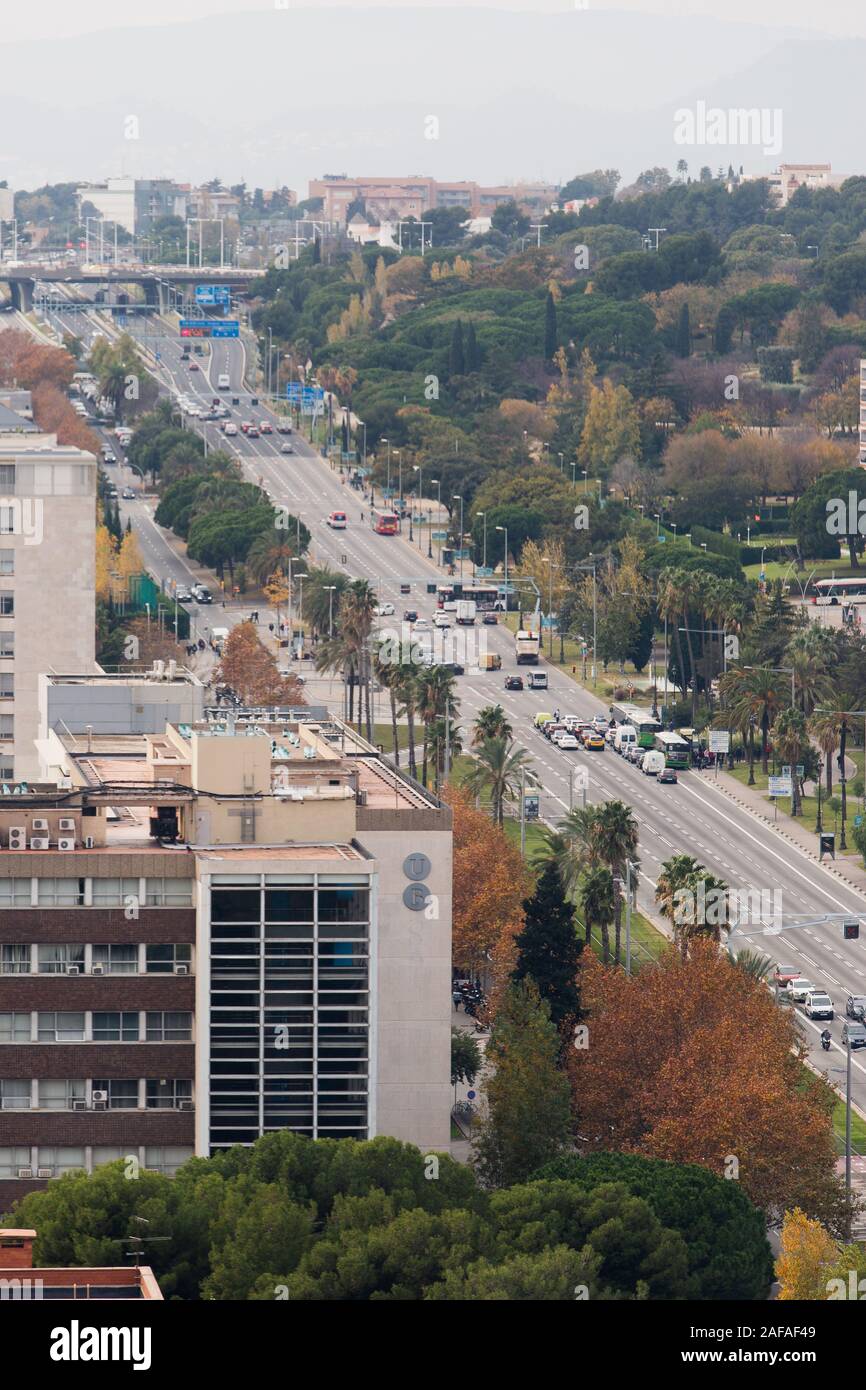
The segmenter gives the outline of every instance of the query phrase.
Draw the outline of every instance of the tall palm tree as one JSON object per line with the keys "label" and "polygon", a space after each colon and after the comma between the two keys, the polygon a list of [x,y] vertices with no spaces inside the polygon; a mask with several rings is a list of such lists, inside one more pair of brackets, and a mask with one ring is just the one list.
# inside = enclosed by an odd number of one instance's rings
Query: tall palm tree
{"label": "tall palm tree", "polygon": [[584,921],[586,945],[590,945],[593,928],[597,927],[601,933],[603,963],[608,965],[610,958],[610,944],[609,929],[615,915],[615,897],[613,877],[608,867],[597,865],[587,872],[581,884],[579,895],[580,906]]}
{"label": "tall palm tree", "polygon": [[801,807],[801,790],[800,781],[796,770],[808,741],[808,736],[806,722],[800,710],[789,706],[780,711],[774,724],[774,740],[783,763],[790,765],[792,778],[792,816],[799,816]]}
{"label": "tall palm tree", "polygon": [[388,691],[390,707],[394,761],[396,767],[400,767],[400,756],[397,714],[400,667],[393,661],[391,651],[392,643],[384,639],[379,641],[373,651],[373,673],[380,686]]}
{"label": "tall palm tree", "polygon": [[680,618],[682,610],[682,597],[681,578],[684,573],[681,569],[669,569],[660,570],[657,605],[660,618],[672,626],[674,647],[677,657],[681,692],[684,697],[687,689],[687,675],[680,629]]}
{"label": "tall palm tree", "polygon": [[247,571],[258,585],[266,582],[277,570],[286,576],[289,571],[289,561],[297,559],[296,543],[289,539],[286,531],[278,531],[274,528],[266,531],[256,537],[249,549],[244,563]]}
{"label": "tall palm tree", "polygon": [[659,907],[661,914],[673,921],[676,909],[676,894],[686,886],[689,880],[700,868],[698,861],[692,856],[684,854],[676,854],[662,864],[655,891],[655,900]]}
{"label": "tall palm tree", "polygon": [[813,713],[808,725],[809,731],[816,740],[824,759],[826,793],[829,799],[833,793],[833,755],[839,747],[840,733],[840,716],[836,711],[818,710]]}
{"label": "tall palm tree", "polygon": [[625,875],[626,861],[634,861],[637,852],[639,833],[638,823],[630,807],[620,800],[610,800],[598,807],[594,823],[593,836],[598,855],[611,870],[614,877],[615,895],[615,964],[619,966],[621,950],[621,933],[623,896],[622,885]]}
{"label": "tall palm tree", "polygon": [[567,892],[573,891],[583,873],[598,865],[600,858],[595,834],[597,807],[573,807],[556,825],[563,844],[558,865],[563,884]]}
{"label": "tall palm tree", "polygon": [[[453,719],[459,711],[459,702],[456,697],[456,678],[442,666],[422,667],[417,674],[417,711],[424,725],[422,775],[422,784],[427,785],[428,752],[431,745],[431,726],[440,721],[444,721],[446,716]],[[437,783],[441,775],[440,756],[437,756]]]}
{"label": "tall palm tree", "polygon": [[98,387],[100,396],[110,401],[113,405],[115,418],[119,423],[122,418],[123,403],[126,398],[127,369],[121,361],[114,360],[108,363],[100,376]]}
{"label": "tall palm tree", "polygon": [[793,669],[794,683],[799,708],[807,718],[812,714],[817,704],[826,702],[832,696],[833,684],[828,671],[828,661],[832,663],[833,655],[824,645],[810,638],[808,632],[796,633],[785,651],[786,663]]}
{"label": "tall palm tree", "polygon": [[513,741],[501,737],[485,740],[476,752],[474,761],[466,779],[466,786],[473,796],[489,793],[493,820],[499,825],[503,823],[505,802],[514,800],[519,793],[523,777],[531,768],[531,759],[524,748],[515,748]]}
{"label": "tall palm tree", "polygon": [[726,696],[731,717],[741,728],[750,730],[750,769],[749,786],[754,784],[753,769],[752,732],[756,723],[760,725],[762,736],[761,745],[763,775],[768,774],[768,742],[769,730],[778,712],[787,702],[784,685],[780,683],[778,674],[768,668],[758,667],[750,669],[736,665],[727,672],[721,684]]}
{"label": "tall palm tree", "polygon": [[352,652],[352,667],[358,678],[358,733],[365,716],[362,706],[366,705],[366,736],[371,742],[373,737],[372,714],[372,677],[371,638],[376,600],[375,593],[366,580],[353,580],[340,597],[339,616],[339,633]]}
{"label": "tall palm tree", "polygon": [[333,616],[335,629],[338,617],[341,595],[348,587],[349,581],[346,575],[326,567],[308,566],[304,589],[304,604],[305,614],[314,633],[329,634],[329,622]]}
{"label": "tall palm tree", "polygon": [[[662,914],[670,919],[673,925],[675,943],[683,956],[687,956],[690,941],[697,936],[708,935],[717,943],[721,940],[721,931],[727,924],[727,913],[714,912],[712,917],[705,913],[702,921],[698,909],[702,886],[705,900],[715,893],[722,895],[717,901],[727,906],[727,884],[712,874],[689,855],[676,855],[663,863],[656,889],[656,898]],[[679,894],[691,894],[690,899],[685,899]]]}
{"label": "tall palm tree", "polygon": [[400,713],[406,715],[408,730],[408,768],[410,776],[417,779],[417,768],[415,738],[415,718],[418,694],[417,669],[411,662],[405,661],[396,666],[393,679],[395,694],[400,704]]}
{"label": "tall palm tree", "polygon": [[500,737],[513,738],[513,731],[502,706],[497,704],[486,706],[480,709],[473,725],[472,745],[476,746],[482,743],[487,738]]}

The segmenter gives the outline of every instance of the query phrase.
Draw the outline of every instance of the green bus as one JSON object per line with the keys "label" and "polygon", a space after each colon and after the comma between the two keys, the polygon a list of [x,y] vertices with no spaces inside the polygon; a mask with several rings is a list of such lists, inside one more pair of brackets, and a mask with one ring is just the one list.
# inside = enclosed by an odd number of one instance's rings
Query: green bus
{"label": "green bus", "polygon": [[664,754],[666,767],[682,770],[687,769],[690,765],[690,746],[679,734],[671,732],[660,732],[655,735],[653,747]]}
{"label": "green bus", "polygon": [[661,728],[661,723],[648,712],[630,704],[615,704],[610,707],[611,717],[619,724],[626,724],[634,727],[636,734],[636,740],[639,746],[646,748],[654,748],[654,737]]}

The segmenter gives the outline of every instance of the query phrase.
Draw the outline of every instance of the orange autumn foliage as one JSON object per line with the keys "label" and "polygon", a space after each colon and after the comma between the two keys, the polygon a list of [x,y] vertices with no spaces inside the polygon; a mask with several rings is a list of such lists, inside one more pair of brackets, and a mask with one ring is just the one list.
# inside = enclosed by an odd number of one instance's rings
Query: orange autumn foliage
{"label": "orange autumn foliage", "polygon": [[633,978],[603,967],[587,952],[582,961],[582,1003],[590,1010],[588,1049],[570,1052],[568,1063],[580,1129],[592,1148],[636,1152],[650,1157],[705,1166],[718,1174],[737,1177],[752,1200],[776,1220],[792,1205],[838,1229],[844,1202],[836,1175],[829,1088],[802,1068],[794,1020],[776,1005],[770,993],[706,942],[697,941],[688,960],[672,951]]}
{"label": "orange autumn foliage", "polygon": [[518,851],[484,813],[475,809],[469,796],[458,788],[449,785],[443,793],[453,812],[453,911],[452,958],[456,967],[471,974],[484,972],[497,978],[513,968],[513,936],[523,925],[522,901],[531,891],[532,880]]}

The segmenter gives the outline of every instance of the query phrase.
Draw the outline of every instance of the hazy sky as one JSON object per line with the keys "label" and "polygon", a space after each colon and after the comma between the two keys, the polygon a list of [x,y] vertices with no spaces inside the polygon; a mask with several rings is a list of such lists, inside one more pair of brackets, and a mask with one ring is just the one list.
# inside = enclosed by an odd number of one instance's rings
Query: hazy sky
{"label": "hazy sky", "polygon": [[[144,0],[140,5],[109,0],[42,0],[38,6],[6,5],[3,20],[3,36],[5,40],[65,37],[108,28],[161,24],[205,18],[209,15],[302,7],[303,0],[200,0]],[[824,0],[817,6],[814,0],[726,0],[720,5],[719,0],[586,0],[576,0],[579,8],[632,10],[669,15],[704,15],[759,24],[801,27],[830,34],[866,35],[866,9],[860,0]],[[484,8],[557,11],[575,8],[575,0],[470,0]],[[406,4],[406,0],[361,0],[315,0],[315,8],[343,5],[353,8],[387,7]],[[437,8],[454,8],[453,0],[414,0],[415,5]],[[457,8],[463,7],[461,0],[455,0]]]}

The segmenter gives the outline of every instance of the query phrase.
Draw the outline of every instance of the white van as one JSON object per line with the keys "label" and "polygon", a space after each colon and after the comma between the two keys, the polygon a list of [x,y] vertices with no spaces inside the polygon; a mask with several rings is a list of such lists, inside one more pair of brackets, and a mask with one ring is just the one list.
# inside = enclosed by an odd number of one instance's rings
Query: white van
{"label": "white van", "polygon": [[219,390],[229,390],[231,385],[230,376],[228,373],[221,373],[218,375],[217,386]]}
{"label": "white van", "polygon": [[614,737],[614,748],[619,754],[624,754],[629,746],[636,744],[636,732],[635,727],[627,724],[617,726]]}
{"label": "white van", "polygon": [[546,671],[531,671],[528,675],[528,683],[530,689],[548,689],[548,677]]}
{"label": "white van", "polygon": [[647,750],[644,755],[641,762],[641,770],[645,775],[656,776],[663,771],[666,765],[665,756],[663,752],[656,750]]}

